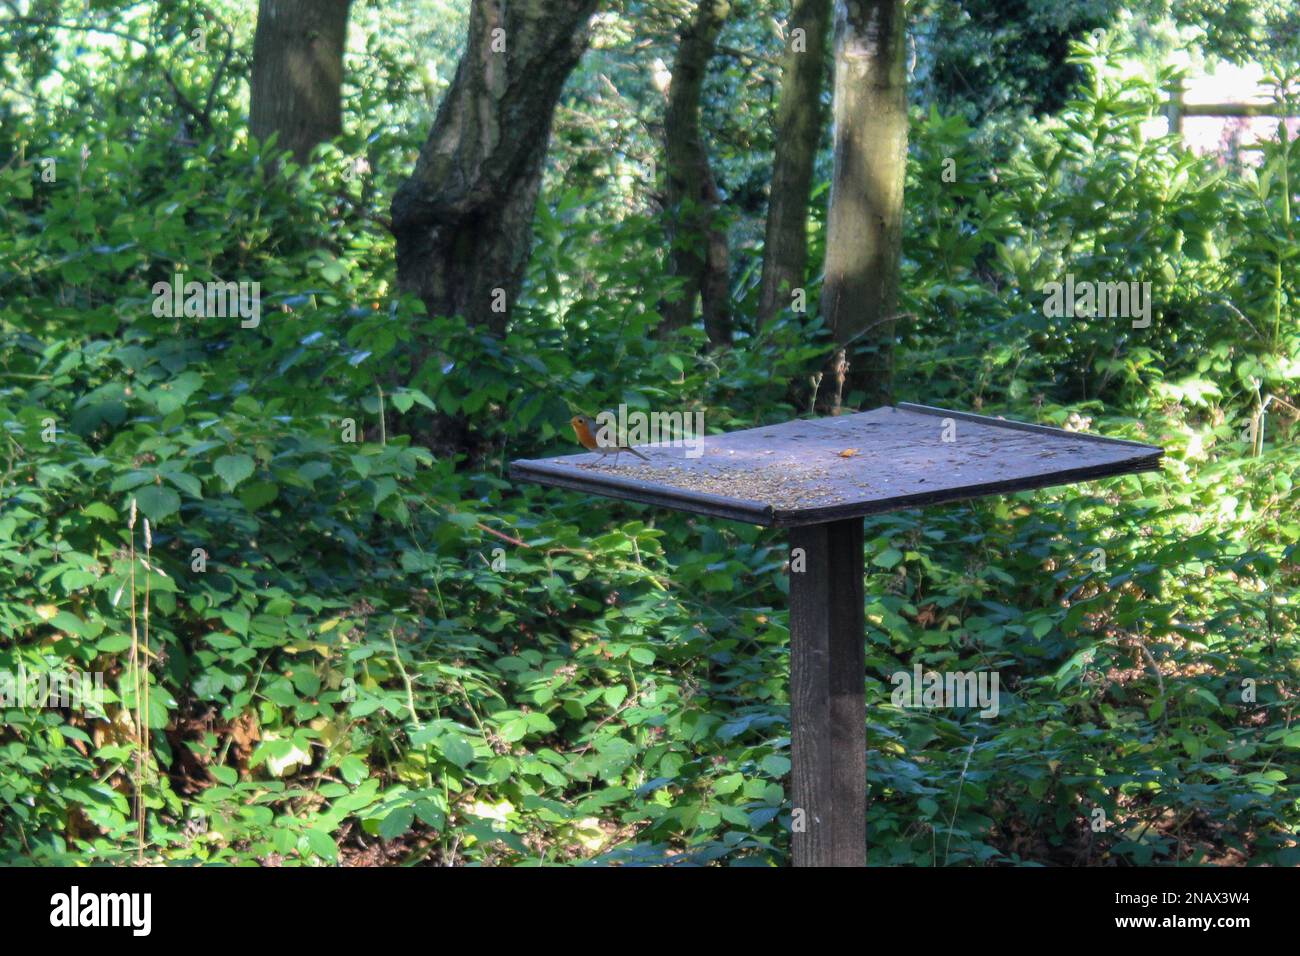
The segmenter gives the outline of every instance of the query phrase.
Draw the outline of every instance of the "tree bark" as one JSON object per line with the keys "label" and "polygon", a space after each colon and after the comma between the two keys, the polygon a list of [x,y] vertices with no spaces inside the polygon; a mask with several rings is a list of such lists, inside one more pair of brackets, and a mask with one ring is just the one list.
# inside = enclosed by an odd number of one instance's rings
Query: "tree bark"
{"label": "tree bark", "polygon": [[669,274],[684,279],[683,295],[674,302],[664,303],[662,330],[669,333],[692,322],[697,296],[700,300],[706,333],[713,345],[731,342],[729,249],[725,230],[720,216],[721,198],[712,173],[700,130],[700,105],[704,79],[720,32],[730,11],[727,0],[698,0],[694,14],[682,30],[672,71],[665,117],[666,219],[670,248],[668,258]]}
{"label": "tree bark", "polygon": [[594,0],[472,0],[467,47],[411,175],[395,193],[391,206],[399,288],[418,295],[431,315],[457,316],[502,335],[523,278],[532,239],[532,226],[554,110],[565,81],[585,49]]}
{"label": "tree bark", "polygon": [[859,391],[867,408],[889,402],[892,389],[892,346],[898,292],[907,138],[904,0],[835,0],[834,168],[828,217],[825,274],[820,310],[848,362],[846,395]]}
{"label": "tree bark", "polygon": [[789,38],[783,62],[781,96],[777,114],[774,158],[766,227],[758,315],[760,326],[771,322],[790,301],[791,291],[803,286],[807,261],[807,219],[815,159],[823,128],[822,88],[827,34],[829,30],[831,0],[795,0],[789,24]]}
{"label": "tree bark", "polygon": [[348,13],[351,0],[260,0],[255,35],[250,91],[250,133],[261,141],[278,132],[278,147],[290,149],[296,161],[306,162],[315,146],[342,133],[341,91]]}

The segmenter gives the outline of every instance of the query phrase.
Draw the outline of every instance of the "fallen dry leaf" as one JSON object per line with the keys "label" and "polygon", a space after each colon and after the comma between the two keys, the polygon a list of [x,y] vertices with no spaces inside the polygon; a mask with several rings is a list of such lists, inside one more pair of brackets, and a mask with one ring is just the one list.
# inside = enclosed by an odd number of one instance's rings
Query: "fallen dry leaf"
{"label": "fallen dry leaf", "polygon": [[858,452],[858,448],[847,448],[839,452],[839,457],[846,458],[854,457]]}

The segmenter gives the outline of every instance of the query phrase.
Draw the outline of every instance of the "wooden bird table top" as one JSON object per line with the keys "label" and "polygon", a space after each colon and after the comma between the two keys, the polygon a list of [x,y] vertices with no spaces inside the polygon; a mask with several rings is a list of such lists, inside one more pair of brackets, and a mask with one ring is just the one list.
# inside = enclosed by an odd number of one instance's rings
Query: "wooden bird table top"
{"label": "wooden bird table top", "polygon": [[704,437],[700,457],[687,457],[687,448],[662,444],[636,446],[651,459],[648,464],[624,452],[616,462],[593,453],[511,462],[512,478],[766,526],[808,525],[899,509],[1158,469],[1163,450],[1156,446],[907,403],[842,416],[790,422]]}

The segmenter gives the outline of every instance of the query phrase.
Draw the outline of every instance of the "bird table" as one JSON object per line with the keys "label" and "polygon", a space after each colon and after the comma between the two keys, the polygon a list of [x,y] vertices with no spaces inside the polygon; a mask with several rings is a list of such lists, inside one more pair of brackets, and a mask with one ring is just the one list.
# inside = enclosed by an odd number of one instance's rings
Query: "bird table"
{"label": "bird table", "polygon": [[871,514],[1158,469],[1163,450],[1156,446],[913,404],[900,404],[832,418],[801,420],[704,437],[698,456],[689,457],[687,447],[664,444],[640,446],[651,462],[627,458],[619,465],[606,464],[595,453],[511,462],[512,478],[697,514],[789,529],[792,560],[789,595],[793,863],[797,866],[863,866],[866,858],[866,741],[863,517]]}

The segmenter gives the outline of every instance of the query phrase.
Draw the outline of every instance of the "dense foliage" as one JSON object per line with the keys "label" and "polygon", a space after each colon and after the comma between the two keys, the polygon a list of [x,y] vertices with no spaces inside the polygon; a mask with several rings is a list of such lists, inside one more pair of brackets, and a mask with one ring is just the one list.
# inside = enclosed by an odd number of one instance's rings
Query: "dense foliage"
{"label": "dense foliage", "polygon": [[[180,27],[167,54],[125,47],[74,67],[42,110],[3,107],[0,230],[0,669],[104,671],[110,693],[103,713],[11,707],[0,725],[0,863],[127,862],[133,857],[131,631],[148,625],[152,651],[147,859],[174,862],[352,863],[783,862],[789,849],[786,552],[781,533],[511,484],[507,460],[568,450],[567,417],[611,406],[703,409],[712,430],[802,415],[826,349],[813,310],[709,353],[698,329],[665,343],[651,337],[664,287],[660,225],[617,178],[575,173],[579,138],[566,125],[542,203],[524,301],[500,340],[394,295],[392,241],[381,220],[421,132],[411,120],[415,52],[394,44],[349,60],[350,134],[302,168],[243,136],[236,81],[212,59],[189,61],[178,82],[215,93],[210,129],[177,129],[175,100],[144,57],[183,52]],[[1139,130],[1159,108],[1155,84],[1119,77],[1111,45],[1075,46],[1081,85],[995,170],[965,119],[937,107],[913,112],[897,396],[1156,442],[1169,450],[1164,472],[868,519],[869,860],[914,865],[1198,862],[1300,865],[1300,729],[1295,728],[1300,569],[1296,430],[1275,406],[1258,457],[1245,433],[1264,394],[1298,403],[1297,145],[1266,144],[1257,168],[1226,169]],[[920,663],[932,669],[998,670],[1005,690],[1000,716],[895,708],[888,675]],[[1067,274],[1154,282],[1152,323],[1044,316],[1042,285]],[[261,281],[261,324],[155,316],[151,288],[179,272],[188,278]],[[437,460],[410,438],[431,408],[464,415],[490,452],[479,462]],[[746,297],[760,250],[748,245],[735,264],[738,298]],[[40,66],[12,60],[39,41],[14,35],[3,75]],[[128,528],[133,500],[152,532]]]}

